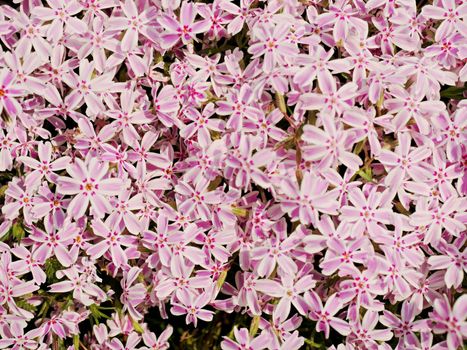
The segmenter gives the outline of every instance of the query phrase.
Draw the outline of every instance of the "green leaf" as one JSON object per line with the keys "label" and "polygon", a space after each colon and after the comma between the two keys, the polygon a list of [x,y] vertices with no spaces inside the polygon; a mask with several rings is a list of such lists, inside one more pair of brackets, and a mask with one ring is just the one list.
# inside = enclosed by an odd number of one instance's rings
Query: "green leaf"
{"label": "green leaf", "polygon": [[38,307],[29,303],[25,300],[16,300],[16,303],[19,308],[20,306],[20,308],[34,313],[36,310],[37,308]]}
{"label": "green leaf", "polygon": [[232,206],[231,210],[234,215],[242,217],[247,217],[248,215],[248,210],[243,208],[240,208]]}
{"label": "green leaf", "polygon": [[80,334],[75,334],[73,337],[73,342],[74,348],[75,350],[79,350],[79,345],[80,347],[79,340],[80,342],[79,335]]}
{"label": "green leaf", "polygon": [[15,241],[19,242],[24,238],[25,234],[25,232],[23,226],[18,222],[17,222],[13,224],[12,229],[12,235]]}
{"label": "green leaf", "polygon": [[53,257],[50,258],[45,261],[45,270],[47,278],[48,281],[53,283],[54,282],[58,281],[56,274],[57,271],[63,269],[63,266],[59,263],[57,259]]}
{"label": "green leaf", "polygon": [[445,89],[441,91],[441,97],[446,98],[460,100],[465,99],[464,94],[467,90],[467,88],[465,85],[462,87],[458,87],[452,86]]}
{"label": "green leaf", "polygon": [[227,268],[226,270],[222,271],[220,275],[218,280],[217,281],[217,287],[220,289],[223,285],[227,276],[228,272]]}
{"label": "green leaf", "polygon": [[259,326],[260,316],[256,316],[258,315],[254,316],[251,322],[249,332],[250,336],[254,337],[256,334],[259,328]]}
{"label": "green leaf", "polygon": [[132,325],[135,331],[141,334],[145,333],[144,332],[144,330],[138,322],[131,317],[130,318],[132,322]]}
{"label": "green leaf", "polygon": [[110,319],[110,316],[109,316],[102,312],[100,307],[99,306],[95,304],[91,304],[89,307],[89,310],[93,319],[95,324],[99,324],[100,323],[100,319],[104,318],[105,319]]}

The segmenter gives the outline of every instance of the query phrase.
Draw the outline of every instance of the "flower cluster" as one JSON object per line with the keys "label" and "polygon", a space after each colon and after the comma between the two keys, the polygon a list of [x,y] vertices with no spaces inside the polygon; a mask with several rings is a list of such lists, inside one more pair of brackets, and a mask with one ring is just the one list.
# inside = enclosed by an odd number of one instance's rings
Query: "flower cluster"
{"label": "flower cluster", "polygon": [[466,231],[467,215],[467,109],[465,83],[467,79],[467,3],[462,0],[332,0],[326,1],[306,0],[16,0],[0,8],[0,349],[135,349],[199,348],[287,350],[321,348],[344,350],[384,349],[459,349],[467,336],[467,299],[463,277],[467,269]]}

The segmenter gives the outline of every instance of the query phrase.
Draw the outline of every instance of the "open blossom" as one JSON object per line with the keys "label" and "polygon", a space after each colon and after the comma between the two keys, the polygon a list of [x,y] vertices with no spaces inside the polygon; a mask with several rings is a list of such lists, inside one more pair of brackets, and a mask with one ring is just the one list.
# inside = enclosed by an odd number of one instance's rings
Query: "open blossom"
{"label": "open blossom", "polygon": [[253,4],[254,0],[240,0],[240,6],[238,6],[229,0],[224,2],[223,5],[225,11],[235,16],[235,18],[228,23],[227,29],[228,33],[233,35],[239,32],[242,28],[245,22],[251,15],[253,11],[250,6]]}
{"label": "open blossom", "polygon": [[173,332],[173,328],[169,325],[157,338],[153,332],[145,332],[142,336],[145,345],[153,349],[161,350],[165,350],[169,348],[169,345],[168,340],[171,336]]}
{"label": "open blossom", "polygon": [[119,86],[112,83],[113,72],[107,72],[97,77],[92,78],[95,64],[85,59],[80,61],[79,68],[79,75],[73,72],[63,75],[63,79],[66,84],[73,89],[72,94],[69,98],[75,98],[80,102],[84,100],[90,112],[94,114],[101,112],[105,109],[102,100],[101,93],[115,87],[119,90]]}
{"label": "open blossom", "polygon": [[338,161],[344,164],[351,170],[357,170],[362,163],[362,160],[356,155],[348,151],[349,145],[352,141],[352,135],[336,128],[334,121],[325,115],[321,118],[324,127],[324,131],[314,126],[310,125],[305,126],[302,138],[305,141],[312,144],[310,146],[304,147],[304,157],[309,160],[314,161],[319,159],[321,160],[318,166],[322,168],[328,168],[332,163],[333,167]]}
{"label": "open blossom", "polygon": [[444,110],[445,106],[441,101],[421,101],[421,95],[412,95],[406,91],[400,88],[395,88],[390,91],[394,98],[386,100],[386,104],[390,113],[397,113],[394,122],[395,126],[398,131],[403,129],[411,118],[414,119],[422,134],[427,134],[430,130],[430,117],[436,112],[440,113]]}
{"label": "open blossom", "polygon": [[64,223],[63,227],[55,228],[51,221],[46,221],[46,233],[38,229],[34,230],[30,238],[35,242],[39,244],[39,247],[34,252],[33,256],[36,260],[43,261],[49,258],[53,254],[64,267],[69,267],[74,261],[68,249],[68,245],[72,242],[78,229],[75,224]]}
{"label": "open blossom", "polygon": [[280,299],[280,300],[275,309],[276,314],[282,318],[287,319],[290,313],[292,304],[301,314],[306,314],[306,304],[302,294],[311,289],[316,283],[311,276],[305,276],[301,278],[295,277],[294,274],[290,275],[286,272],[281,278],[281,283],[271,280],[264,279],[256,282],[256,289],[266,294]]}
{"label": "open blossom", "polygon": [[322,93],[308,93],[304,94],[300,97],[302,104],[302,108],[306,110],[322,110],[329,114],[332,119],[336,114],[339,116],[346,110],[353,106],[352,100],[357,94],[357,85],[351,81],[338,89],[336,82],[332,75],[323,75],[323,79],[320,81],[320,88]]}
{"label": "open blossom", "polygon": [[111,210],[111,206],[107,196],[110,195],[117,195],[124,185],[123,180],[116,178],[104,178],[108,169],[108,164],[100,162],[96,158],[92,158],[86,165],[81,159],[76,159],[74,163],[67,165],[66,170],[71,177],[61,177],[57,180],[59,184],[59,189],[62,194],[75,196],[69,204],[67,210],[68,213],[77,219],[84,215],[89,205],[91,206],[93,215],[100,217]]}
{"label": "open blossom", "polygon": [[316,224],[319,218],[319,212],[330,214],[335,214],[338,207],[337,198],[338,193],[327,192],[328,182],[315,176],[310,172],[306,172],[299,189],[297,182],[290,179],[285,179],[281,185],[285,197],[281,204],[293,220],[299,219],[303,224],[307,224],[311,223]]}
{"label": "open blossom", "polygon": [[85,305],[90,305],[97,301],[102,301],[106,300],[106,293],[96,285],[95,282],[100,280],[92,275],[96,272],[94,271],[81,271],[82,269],[74,265],[69,268],[58,272],[57,275],[60,279],[65,276],[68,279],[50,285],[50,291],[57,293],[63,293],[72,291],[74,299]]}
{"label": "open blossom", "polygon": [[416,182],[421,182],[425,181],[431,177],[431,173],[423,165],[423,161],[431,155],[431,150],[427,147],[420,147],[412,151],[410,149],[411,138],[409,134],[405,133],[401,133],[399,137],[399,145],[396,149],[396,152],[392,152],[387,150],[382,150],[378,157],[383,165],[387,166],[390,170],[385,180],[387,184],[395,188],[399,187],[401,183],[408,175]]}
{"label": "open blossom", "polygon": [[208,321],[212,320],[213,316],[213,312],[203,308],[210,302],[210,295],[208,292],[204,292],[197,296],[194,296],[190,293],[184,293],[180,295],[180,301],[177,303],[173,303],[172,307],[171,312],[176,315],[181,315],[186,314],[186,320],[187,324],[193,323],[195,327],[196,326],[199,318],[204,321]]}
{"label": "open blossom", "polygon": [[123,247],[130,247],[134,245],[134,239],[130,236],[122,234],[122,230],[120,225],[116,223],[111,226],[109,222],[104,223],[100,219],[96,219],[92,224],[93,229],[95,234],[102,239],[87,249],[87,253],[94,259],[97,259],[107,252],[110,253],[112,261],[117,268],[127,263],[128,257]]}
{"label": "open blossom", "polygon": [[287,40],[288,31],[290,30],[288,26],[283,24],[278,24],[274,26],[271,24],[266,25],[259,25],[254,31],[254,33],[259,42],[250,46],[249,51],[255,57],[264,56],[263,68],[265,72],[271,72],[277,64],[283,65],[285,62],[285,57],[289,56],[293,56],[298,53],[297,46]]}
{"label": "open blossom", "polygon": [[452,234],[456,236],[461,232],[465,230],[465,224],[453,217],[452,216],[454,212],[458,210],[460,205],[465,206],[465,201],[459,198],[451,197],[444,204],[434,203],[428,208],[420,206],[420,210],[417,210],[413,215],[411,220],[412,224],[419,226],[427,226],[428,228],[423,242],[437,243],[441,238],[443,228]]}
{"label": "open blossom", "polygon": [[235,326],[234,331],[235,338],[237,342],[234,342],[233,340],[226,337],[221,344],[221,348],[224,350],[239,350],[247,348],[252,349],[257,349],[259,350],[267,348],[269,342],[267,336],[263,333],[257,337],[252,339],[247,330],[248,329],[244,328],[239,329]]}
{"label": "open blossom", "polygon": [[133,0],[125,0],[122,5],[123,17],[111,17],[109,24],[110,28],[114,30],[120,29],[121,30],[126,30],[121,43],[121,47],[123,51],[128,51],[137,47],[138,41],[138,36],[140,33],[150,39],[154,40],[154,34],[149,29],[149,24],[154,21],[154,13],[153,9],[149,9],[141,13],[140,14],[137,7]]}
{"label": "open blossom", "polygon": [[464,277],[464,272],[467,272],[467,251],[462,251],[455,245],[440,245],[440,250],[444,253],[443,255],[433,256],[428,259],[428,262],[432,269],[437,270],[442,269],[446,269],[445,278],[445,283],[448,288],[452,287],[457,288],[461,285]]}
{"label": "open blossom", "polygon": [[166,14],[162,15],[158,20],[161,25],[166,29],[161,36],[162,41],[161,46],[166,49],[171,47],[177,43],[180,39],[185,44],[192,40],[196,40],[196,34],[204,32],[205,30],[209,28],[209,22],[205,20],[194,22],[197,12],[196,5],[190,2],[183,2],[180,9],[180,20],[179,22],[172,17]]}
{"label": "open blossom", "polygon": [[363,33],[366,29],[367,23],[361,19],[354,15],[356,14],[355,10],[351,7],[347,0],[341,0],[334,2],[336,3],[329,7],[329,11],[318,16],[317,20],[317,24],[323,26],[329,24],[333,24],[333,37],[336,42],[346,40],[351,28]]}
{"label": "open blossom", "polygon": [[349,336],[349,339],[354,339],[355,337],[355,342],[364,346],[369,349],[374,349],[378,348],[378,341],[382,341],[386,342],[390,340],[393,336],[392,332],[387,329],[375,329],[379,319],[377,312],[373,311],[367,311],[363,317],[363,319],[356,322],[352,325],[352,332]]}
{"label": "open blossom", "polygon": [[15,77],[13,73],[7,69],[3,68],[0,72],[0,114],[4,109],[10,117],[14,117],[23,110],[22,109],[21,106],[15,98],[24,94],[23,90],[20,85],[14,83]]}
{"label": "open blossom", "polygon": [[9,348],[10,346],[14,346],[11,348],[26,349],[32,349],[37,347],[39,345],[35,339],[43,333],[41,329],[36,328],[29,331],[25,333],[25,329],[20,321],[15,321],[3,332],[5,336],[0,341],[0,346],[4,348]]}
{"label": "open blossom", "polygon": [[466,330],[467,325],[466,320],[466,306],[467,299],[465,295],[461,296],[451,308],[451,306],[445,294],[442,298],[437,299],[434,303],[434,311],[430,314],[431,318],[435,324],[433,329],[435,334],[443,333],[447,333],[447,341],[448,349],[451,350],[457,349],[462,343],[462,339],[467,337]]}
{"label": "open blossom", "polygon": [[48,2],[51,7],[44,7],[40,6],[34,8],[34,15],[45,21],[53,20],[47,31],[47,39],[53,41],[57,41],[61,39],[64,31],[64,26],[66,32],[71,33],[83,34],[88,29],[86,23],[74,16],[82,10],[81,4],[74,0],[70,1],[58,0]]}
{"label": "open blossom", "polygon": [[385,228],[377,223],[389,223],[391,212],[389,209],[384,207],[383,199],[383,194],[378,192],[374,188],[366,197],[360,189],[356,188],[349,193],[349,199],[353,206],[348,205],[341,208],[342,216],[343,220],[353,223],[353,234],[358,237],[361,234],[366,230],[370,235],[374,235],[378,233],[384,233]]}
{"label": "open blossom", "polygon": [[467,16],[467,8],[466,4],[461,2],[459,7],[455,1],[445,0],[439,2],[438,1],[439,6],[429,5],[422,8],[422,13],[425,17],[443,21],[442,22],[436,31],[435,38],[437,41],[449,35],[457,30],[465,35],[465,22],[461,21]]}
{"label": "open blossom", "polygon": [[331,327],[341,334],[346,335],[350,333],[350,327],[348,323],[334,315],[341,309],[341,304],[338,295],[336,294],[331,295],[324,305],[320,298],[313,290],[305,294],[305,301],[309,304],[310,312],[310,318],[317,321],[316,328],[317,331],[323,331],[326,338],[329,337],[330,327]]}
{"label": "open blossom", "polygon": [[63,157],[56,159],[52,161],[52,146],[50,143],[38,144],[38,151],[39,161],[31,157],[27,157],[23,156],[18,158],[21,162],[25,164],[35,170],[28,174],[25,182],[27,186],[32,187],[36,187],[40,182],[44,176],[51,182],[54,177],[56,178],[57,176],[54,172],[64,169],[71,161],[69,157]]}
{"label": "open blossom", "polygon": [[2,206],[2,212],[6,218],[11,220],[17,218],[20,214],[20,210],[21,210],[26,223],[31,223],[33,219],[33,215],[32,210],[33,206],[32,197],[32,189],[27,187],[23,188],[19,182],[11,182],[5,192],[5,195],[11,198],[11,201]]}

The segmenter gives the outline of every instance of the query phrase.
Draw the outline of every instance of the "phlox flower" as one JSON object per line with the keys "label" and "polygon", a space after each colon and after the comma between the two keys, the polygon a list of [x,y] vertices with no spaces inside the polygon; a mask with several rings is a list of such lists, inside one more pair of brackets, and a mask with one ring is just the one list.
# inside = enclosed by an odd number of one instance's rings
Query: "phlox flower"
{"label": "phlox flower", "polygon": [[22,89],[21,85],[15,84],[15,75],[8,69],[3,68],[0,72],[0,114],[4,109],[12,119],[13,118],[22,111],[22,107],[16,99],[16,97],[24,95],[23,87]]}
{"label": "phlox flower", "polygon": [[159,18],[158,19],[159,23],[166,29],[161,35],[162,42],[161,45],[165,50],[175,45],[180,39],[185,44],[192,40],[196,40],[196,34],[206,31],[210,25],[208,21],[204,20],[198,21],[194,21],[198,11],[197,10],[196,5],[190,2],[183,2],[180,9],[180,20],[178,21],[166,14]]}
{"label": "phlox flower", "polygon": [[187,324],[193,323],[196,328],[198,320],[208,321],[212,320],[214,312],[203,308],[209,303],[211,297],[209,292],[204,292],[195,297],[190,293],[182,293],[180,296],[179,302],[174,302],[171,310],[172,314],[177,315],[182,315],[186,314],[186,320]]}
{"label": "phlox flower", "polygon": [[343,335],[348,335],[350,332],[350,328],[349,324],[340,318],[334,316],[342,307],[342,305],[337,294],[333,294],[329,297],[324,306],[320,297],[313,291],[309,291],[304,296],[305,300],[309,306],[310,314],[310,318],[317,321],[316,328],[317,331],[323,331],[326,338],[329,338],[330,328],[331,327],[339,333]]}
{"label": "phlox flower", "polygon": [[82,217],[85,213],[89,205],[91,206],[93,215],[100,218],[106,213],[111,211],[111,206],[107,196],[110,195],[117,195],[125,185],[123,180],[118,178],[104,178],[108,170],[108,164],[101,162],[96,158],[92,158],[87,164],[78,158],[66,167],[67,173],[73,177],[66,177],[62,176],[57,179],[60,193],[67,195],[75,195],[68,206],[67,212],[76,219]]}
{"label": "phlox flower", "polygon": [[112,263],[118,268],[123,265],[127,265],[128,257],[123,247],[130,247],[134,245],[135,239],[128,235],[123,234],[121,225],[118,223],[111,224],[109,218],[105,223],[96,218],[92,224],[93,231],[96,236],[101,238],[101,240],[94,244],[89,246],[86,252],[92,259],[96,259],[108,252],[110,253]]}
{"label": "phlox flower", "polygon": [[435,324],[433,330],[435,334],[440,334],[447,333],[447,341],[448,349],[451,350],[457,349],[462,343],[462,339],[466,337],[466,329],[467,325],[465,319],[467,314],[466,311],[466,307],[467,297],[464,295],[460,296],[451,308],[448,298],[445,296],[434,301],[434,311],[429,315]]}
{"label": "phlox flower", "polygon": [[234,331],[235,338],[237,342],[234,342],[232,339],[225,337],[221,344],[221,348],[224,350],[241,350],[247,347],[251,349],[259,350],[268,348],[269,341],[267,336],[265,333],[261,333],[258,337],[253,338],[248,334],[248,329],[244,328],[239,329],[235,326]]}

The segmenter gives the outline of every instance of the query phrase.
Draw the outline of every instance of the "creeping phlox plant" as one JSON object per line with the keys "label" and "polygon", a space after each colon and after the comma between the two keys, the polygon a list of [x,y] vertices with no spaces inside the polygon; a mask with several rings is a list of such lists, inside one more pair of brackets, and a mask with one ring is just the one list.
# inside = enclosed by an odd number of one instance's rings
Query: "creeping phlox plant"
{"label": "creeping phlox plant", "polygon": [[155,349],[292,350],[300,349],[371,350],[461,349],[467,335],[467,298],[465,294],[467,198],[467,92],[467,3],[463,0],[225,0],[203,1],[171,0],[1,0],[0,15],[0,349],[105,350]]}

